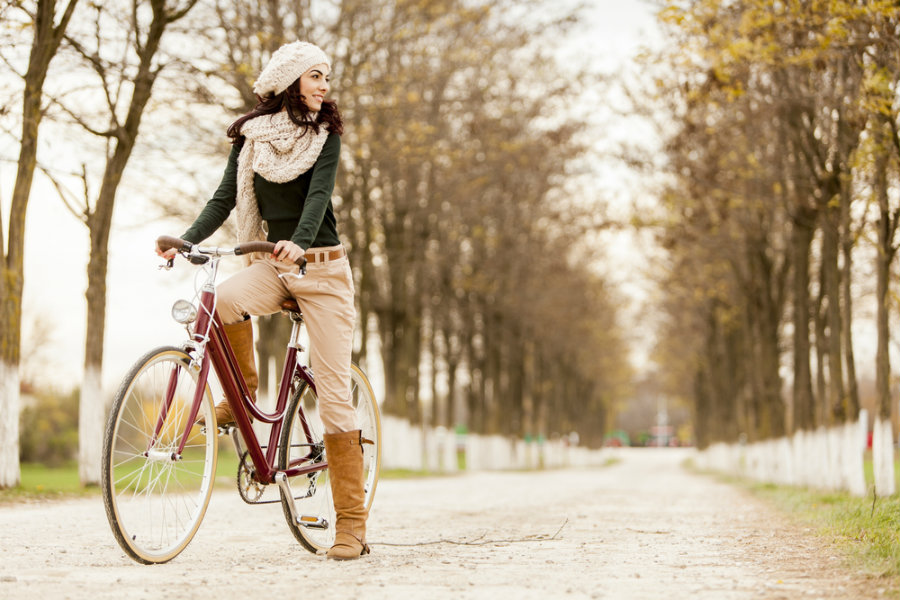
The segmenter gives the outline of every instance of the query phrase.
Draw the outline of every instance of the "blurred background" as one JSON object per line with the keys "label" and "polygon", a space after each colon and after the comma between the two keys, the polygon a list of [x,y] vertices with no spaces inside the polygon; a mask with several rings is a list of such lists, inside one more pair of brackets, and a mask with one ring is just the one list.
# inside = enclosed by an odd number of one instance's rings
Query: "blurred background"
{"label": "blurred background", "polygon": [[[333,204],[354,271],[359,313],[355,357],[374,381],[383,411],[418,435],[495,436],[520,443],[596,449],[606,446],[747,444],[847,424],[893,439],[897,430],[896,391],[896,260],[900,161],[898,8],[891,2],[650,1],[312,0],[246,2],[231,0],[56,1],[0,3],[0,204],[4,245],[2,416],[7,457],[16,413],[21,461],[65,464],[80,459],[82,483],[95,483],[94,458],[112,394],[127,369],[147,348],[184,340],[184,333],[167,315],[174,299],[193,296],[193,272],[184,265],[163,273],[151,248],[158,234],[180,235],[216,188],[229,149],[225,128],[255,104],[252,83],[274,49],[296,39],[314,41],[333,58],[332,92],[344,118],[343,152]],[[287,334],[285,320],[276,315],[256,323],[263,395],[274,383]],[[235,234],[226,227],[207,242],[230,245]]]}

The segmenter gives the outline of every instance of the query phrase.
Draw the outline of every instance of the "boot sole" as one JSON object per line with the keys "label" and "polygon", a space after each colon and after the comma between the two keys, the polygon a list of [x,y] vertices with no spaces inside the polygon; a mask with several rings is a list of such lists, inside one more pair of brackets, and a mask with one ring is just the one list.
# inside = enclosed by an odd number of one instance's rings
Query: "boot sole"
{"label": "boot sole", "polygon": [[326,559],[333,560],[342,561],[355,560],[360,558],[371,553],[370,549],[368,545],[364,545],[362,549],[358,555],[351,556],[347,557],[326,555]]}

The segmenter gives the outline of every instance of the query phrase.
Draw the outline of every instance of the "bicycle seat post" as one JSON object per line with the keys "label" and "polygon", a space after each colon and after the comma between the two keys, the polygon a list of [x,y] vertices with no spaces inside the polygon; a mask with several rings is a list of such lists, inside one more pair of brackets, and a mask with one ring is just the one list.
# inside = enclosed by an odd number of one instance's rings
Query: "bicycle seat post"
{"label": "bicycle seat post", "polygon": [[303,322],[302,316],[296,315],[296,313],[291,313],[290,316],[292,323],[292,329],[290,339],[288,345],[289,348],[294,348],[299,352],[303,352],[306,350],[300,342],[300,338]]}
{"label": "bicycle seat post", "polygon": [[299,306],[295,299],[290,298],[283,301],[281,305],[282,313],[292,320],[292,330],[290,339],[287,346],[289,348],[293,348],[300,352],[306,351],[300,342],[300,338],[303,322],[303,316]]}

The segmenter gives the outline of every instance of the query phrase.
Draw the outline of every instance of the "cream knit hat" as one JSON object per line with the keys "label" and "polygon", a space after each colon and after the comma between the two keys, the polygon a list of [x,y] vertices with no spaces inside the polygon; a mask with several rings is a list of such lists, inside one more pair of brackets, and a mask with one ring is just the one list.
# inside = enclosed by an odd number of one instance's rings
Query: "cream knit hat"
{"label": "cream knit hat", "polygon": [[256,80],[253,91],[259,96],[264,96],[270,93],[276,95],[282,92],[308,70],[317,64],[325,64],[331,67],[331,62],[327,55],[316,45],[305,42],[293,42],[282,46],[272,54],[269,62]]}

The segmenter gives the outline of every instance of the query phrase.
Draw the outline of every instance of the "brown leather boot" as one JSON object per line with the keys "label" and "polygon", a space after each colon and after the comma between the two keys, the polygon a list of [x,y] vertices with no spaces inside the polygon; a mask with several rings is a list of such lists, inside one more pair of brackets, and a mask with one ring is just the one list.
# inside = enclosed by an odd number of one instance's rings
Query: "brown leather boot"
{"label": "brown leather boot", "polygon": [[365,504],[365,497],[363,473],[363,452],[360,429],[347,432],[324,435],[325,451],[329,469],[330,482],[337,519],[335,527],[336,533],[334,545],[327,553],[328,559],[345,560],[355,559],[371,551],[365,542],[367,510]]}
{"label": "brown leather boot", "polygon": [[[230,343],[240,369],[249,390],[251,400],[255,403],[258,384],[258,374],[255,363],[255,351],[253,337],[252,321],[248,318],[237,323],[224,325],[224,331]],[[235,420],[230,406],[226,400],[222,400],[215,407],[216,422],[219,427],[228,426],[234,424]],[[197,422],[201,426],[205,424],[205,420],[201,417]]]}

